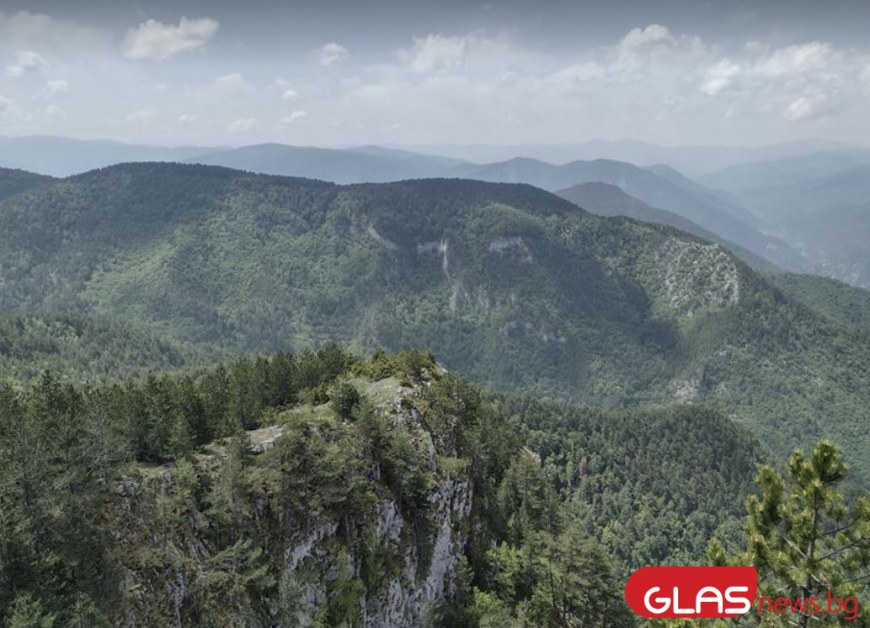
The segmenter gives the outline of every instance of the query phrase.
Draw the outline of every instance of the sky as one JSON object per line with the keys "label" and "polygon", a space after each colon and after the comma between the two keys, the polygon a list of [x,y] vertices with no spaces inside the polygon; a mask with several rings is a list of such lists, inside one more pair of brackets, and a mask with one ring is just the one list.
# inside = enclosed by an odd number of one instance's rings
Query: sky
{"label": "sky", "polygon": [[0,0],[0,135],[54,135],[168,145],[241,145],[265,142],[328,146],[371,143],[405,145],[563,143],[631,138],[664,145],[760,145],[813,137],[870,144],[870,0],[697,0],[565,1],[538,0],[418,2],[414,0],[197,1],[193,0]]}

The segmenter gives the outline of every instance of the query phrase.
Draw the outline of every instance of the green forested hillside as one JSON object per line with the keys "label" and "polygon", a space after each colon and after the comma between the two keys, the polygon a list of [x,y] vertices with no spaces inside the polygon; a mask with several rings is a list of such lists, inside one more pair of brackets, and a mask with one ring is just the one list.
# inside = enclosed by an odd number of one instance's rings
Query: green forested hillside
{"label": "green forested hillside", "polygon": [[9,169],[0,167],[0,200],[18,193],[44,185],[52,181],[51,177],[36,174],[22,170]]}
{"label": "green forested hillside", "polygon": [[643,221],[666,225],[697,236],[711,242],[718,242],[727,248],[752,267],[758,270],[776,271],[776,266],[767,260],[699,226],[690,220],[670,211],[651,206],[627,194],[615,185],[599,182],[588,182],[558,191],[558,195],[597,215],[606,216],[624,216]]}
{"label": "green forested hillside", "polygon": [[782,240],[760,232],[761,221],[726,195],[707,189],[670,168],[663,166],[640,168],[631,164],[607,159],[581,160],[557,166],[532,159],[516,158],[504,162],[479,165],[472,164],[456,167],[460,176],[488,181],[527,183],[549,190],[562,190],[582,183],[601,182],[616,185],[626,193],[655,207],[660,207],[683,217],[718,236],[736,244],[782,268],[801,270],[805,265],[800,255]]}
{"label": "green forested hillside", "polygon": [[736,516],[742,512],[744,496],[753,491],[752,481],[756,467],[771,456],[748,430],[719,414],[701,406],[687,405],[674,407],[625,410],[606,410],[544,402],[528,398],[507,398],[501,406],[528,446],[541,456],[543,470],[574,517],[599,540],[627,577],[631,571],[650,564],[695,564],[703,556],[709,539],[717,532],[730,537],[740,526]]}
{"label": "green forested hillside", "polygon": [[165,164],[128,164],[80,175],[0,202],[0,308],[32,310],[74,310],[153,326],[180,339],[214,341],[234,350],[295,349],[337,338],[359,349],[420,347],[436,351],[445,366],[496,388],[610,406],[703,399],[753,428],[766,444],[781,453],[828,435],[843,443],[860,476],[870,473],[870,440],[866,428],[870,403],[867,340],[784,295],[724,249],[667,227],[591,215],[555,196],[529,186],[446,180],[340,186],[309,180],[252,175],[219,168]]}
{"label": "green forested hillside", "polygon": [[34,381],[46,370],[54,371],[66,380],[75,382],[120,380],[126,378],[142,377],[152,372],[179,370],[211,363],[227,353],[211,346],[191,343],[164,337],[150,330],[110,321],[95,320],[81,315],[67,314],[63,315],[0,315],[0,382],[14,382],[18,385],[26,385]]}
{"label": "green forested hillside", "polygon": [[8,625],[355,625],[365,617],[372,625],[411,626],[573,625],[577,621],[617,627],[634,625],[621,598],[625,570],[646,564],[702,562],[709,537],[732,538],[743,499],[762,455],[760,444],[730,420],[697,406],[614,413],[483,394],[420,351],[356,359],[334,343],[316,351],[241,359],[191,375],[157,376],[99,387],[77,387],[46,374],[24,392],[0,386],[0,608]]}
{"label": "green forested hillside", "polygon": [[835,321],[856,329],[866,334],[870,334],[870,291],[845,284],[837,280],[813,275],[798,275],[786,273],[769,276],[770,280],[791,298],[800,302]]}

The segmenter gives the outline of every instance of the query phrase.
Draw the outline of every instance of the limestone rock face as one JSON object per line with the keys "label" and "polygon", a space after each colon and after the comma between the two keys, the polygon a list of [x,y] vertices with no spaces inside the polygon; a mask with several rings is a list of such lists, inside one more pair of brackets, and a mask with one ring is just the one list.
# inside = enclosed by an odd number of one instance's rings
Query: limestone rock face
{"label": "limestone rock face", "polygon": [[690,317],[699,309],[708,307],[721,308],[739,303],[740,296],[739,272],[733,257],[720,245],[669,239],[659,249],[657,257],[662,276],[661,278],[672,309],[679,315]]}
{"label": "limestone rock face", "polygon": [[[354,626],[410,628],[421,625],[432,606],[447,601],[455,592],[454,575],[463,558],[472,526],[473,485],[460,464],[442,468],[434,434],[428,432],[419,399],[422,388],[388,387],[379,382],[378,397],[373,399],[377,417],[413,446],[429,479],[423,498],[413,511],[383,483],[384,473],[375,460],[365,462],[368,476],[367,492],[377,494],[363,501],[365,506],[338,519],[313,515],[279,535],[280,520],[268,493],[256,498],[252,524],[274,529],[268,563],[276,567],[271,593],[242,599],[211,600],[232,623],[253,616],[263,625],[283,625],[289,611],[292,625],[314,625],[343,581],[360,582],[355,602],[360,610]],[[123,566],[122,592],[127,601],[124,625],[135,626],[144,616],[163,625],[186,626],[185,608],[195,601],[199,603],[225,548],[217,546],[203,512],[188,512],[171,532],[149,523],[143,512],[148,509],[148,494],[167,495],[176,492],[184,474],[169,463],[138,479],[122,481],[117,487],[123,503],[116,513],[119,542],[124,543],[125,536],[148,537],[157,557],[146,568],[134,562]],[[250,465],[257,469],[257,461],[275,453],[287,431],[277,424],[248,432]],[[216,477],[227,458],[224,452],[217,447],[200,456],[195,465],[203,477]],[[362,573],[375,564],[375,585],[362,586]],[[279,589],[290,582],[290,611]]]}

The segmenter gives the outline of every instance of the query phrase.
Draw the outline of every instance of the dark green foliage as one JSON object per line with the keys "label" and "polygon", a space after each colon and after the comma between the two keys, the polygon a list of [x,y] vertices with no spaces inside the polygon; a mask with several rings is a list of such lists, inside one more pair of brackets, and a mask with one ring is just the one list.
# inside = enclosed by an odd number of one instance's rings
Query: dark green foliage
{"label": "dark green foliage", "polygon": [[[602,549],[568,520],[535,455],[526,450],[504,412],[457,375],[440,372],[431,356],[419,352],[355,362],[337,345],[297,357],[286,354],[237,360],[193,376],[163,376],[100,387],[76,387],[46,374],[27,391],[0,388],[0,600],[8,625],[98,626],[132,622],[152,625],[262,622],[279,600],[286,625],[352,625],[358,621],[362,600],[383,595],[388,578],[402,576],[409,553],[418,561],[416,586],[426,577],[440,530],[432,492],[468,483],[469,505],[462,515],[448,500],[448,520],[462,540],[460,565],[447,575],[456,581],[455,594],[433,609],[428,620],[443,625],[485,626],[501,613],[516,620],[558,626],[582,617],[598,626],[606,615],[613,626],[623,626],[619,589]],[[403,522],[399,538],[373,535],[372,508],[386,499],[395,504]],[[302,383],[328,387],[349,412],[334,413],[330,407],[293,404]],[[502,554],[490,551],[494,546],[507,556],[519,553],[524,563],[522,584],[506,589]],[[389,362],[398,377],[418,380],[411,388],[392,378],[374,382],[357,374]],[[399,390],[405,401],[379,406],[363,390]],[[322,547],[287,570],[288,556],[325,534]],[[245,431],[242,421],[260,422],[265,416],[279,422],[261,430]],[[277,434],[269,447],[261,446],[264,430]]]}
{"label": "dark green foliage", "polygon": [[[504,543],[489,552],[494,568],[494,588],[499,599],[525,622],[535,626],[560,626],[585,625],[599,627],[633,626],[633,616],[626,607],[608,559],[600,547],[575,527],[570,527],[556,535],[539,532],[532,532],[523,545],[514,548]],[[480,618],[482,626],[491,612],[498,617],[501,613],[487,609]]]}
{"label": "dark green foliage", "polygon": [[30,190],[47,185],[55,180],[52,177],[40,175],[22,170],[17,170],[4,168],[0,168],[0,200]]}
{"label": "dark green foliage", "polygon": [[788,296],[838,323],[854,328],[866,336],[870,334],[870,291],[846,285],[834,279],[810,275],[778,274],[770,277],[771,281]]}
{"label": "dark green foliage", "polygon": [[[377,185],[337,186],[316,181],[254,175],[219,168],[154,163],[120,165],[60,181],[0,201],[0,307],[22,310],[74,310],[157,327],[177,339],[217,342],[233,350],[297,350],[294,390],[320,402],[329,397],[322,385],[344,361],[337,353],[324,374],[311,370],[300,350],[336,338],[356,348],[421,349],[436,352],[446,368],[498,389],[611,407],[671,402],[675,396],[708,402],[746,423],[780,455],[828,434],[840,441],[861,482],[870,468],[868,433],[868,340],[787,297],[727,253],[672,228],[586,214],[570,203],[532,187],[453,180],[426,180]],[[258,419],[247,403],[206,411],[224,414],[227,422],[217,433],[227,434],[236,422],[250,428]],[[256,368],[231,374],[208,404],[218,404],[229,389],[257,378]],[[420,369],[411,362],[405,367],[411,380]],[[176,440],[183,450],[183,429]],[[378,369],[399,368],[382,362]]]}
{"label": "dark green foliage", "polygon": [[[651,564],[697,564],[703,561],[707,541],[716,530],[735,530],[744,497],[751,489],[756,467],[767,457],[756,439],[732,421],[711,410],[697,406],[625,411],[606,411],[509,398],[504,401],[504,409],[527,443],[540,456],[546,477],[566,502],[570,515],[599,540],[625,576],[633,570]],[[508,510],[518,516],[522,510],[515,507]]]}
{"label": "dark green foliage", "polygon": [[841,600],[852,599],[850,614],[815,614],[808,612],[797,613],[787,624],[803,627],[820,623],[842,625],[844,620],[855,621],[860,611],[861,626],[870,620],[870,610],[859,608],[859,601],[870,589],[870,494],[865,493],[848,504],[839,488],[849,472],[838,447],[829,440],[819,442],[809,454],[798,448],[787,461],[785,477],[771,466],[765,466],[758,472],[757,481],[761,494],[749,496],[746,501],[745,550],[729,558],[718,538],[711,542],[708,551],[712,564],[753,565],[759,572],[759,596],[810,599],[833,595]]}
{"label": "dark green foliage", "polygon": [[[188,566],[171,547],[143,545],[135,552],[110,519],[120,506],[118,498],[138,482],[129,478],[136,462],[154,463],[177,462],[161,468],[168,481],[152,481],[151,506],[143,504],[142,525],[164,536],[175,536],[187,521],[197,522],[182,546],[203,535],[218,547],[191,593],[203,609],[226,609],[229,600],[233,614],[241,619],[261,612],[248,606],[248,601],[274,585],[260,547],[250,544],[253,491],[248,474],[248,434],[242,430],[255,426],[265,408],[278,409],[296,397],[293,356],[281,354],[268,358],[241,359],[192,376],[149,376],[143,380],[97,387],[76,387],[47,372],[26,390],[0,387],[0,604],[10,625],[100,626],[123,609],[119,566],[135,564],[147,570],[170,565],[185,574]],[[341,457],[332,462],[323,452],[312,453],[307,469],[328,468],[345,494],[357,498],[353,449],[336,447]],[[345,350],[331,345],[307,356],[305,361],[318,375],[318,382],[328,383],[347,367]],[[207,474],[190,463],[214,437],[224,437],[225,459],[216,473]],[[309,485],[304,508],[322,498],[335,508],[336,498]],[[304,437],[298,441],[313,446],[326,441]]]}
{"label": "dark green foliage", "polygon": [[360,402],[360,393],[352,383],[345,381],[341,381],[336,385],[334,390],[331,395],[331,405],[337,416],[345,420],[350,420],[354,409]]}
{"label": "dark green foliage", "polygon": [[85,381],[115,381],[141,377],[151,372],[178,371],[212,363],[227,353],[208,345],[177,341],[151,330],[124,324],[72,314],[56,315],[7,315],[0,315],[0,381],[13,381],[22,386],[33,382],[46,370],[53,370],[65,379],[81,383]]}
{"label": "dark green foliage", "polygon": [[501,482],[496,496],[499,511],[506,514],[506,538],[514,545],[520,545],[524,540],[523,536],[530,530],[555,531],[560,527],[558,503],[552,487],[541,472],[540,459],[525,452],[513,460]]}
{"label": "dark green foliage", "polygon": [[[868,338],[785,295],[726,252],[669,228],[595,217],[535,188],[437,180],[343,187],[208,168],[152,164],[123,166],[76,177],[0,201],[0,306],[28,310],[63,308],[153,325],[178,341],[78,316],[11,316],[0,321],[0,352],[16,386],[0,389],[0,608],[16,609],[18,621],[99,624],[107,617],[116,622],[145,594],[159,601],[150,623],[197,624],[226,613],[232,623],[261,617],[280,600],[289,601],[288,622],[334,624],[347,619],[363,595],[382,594],[378,571],[401,572],[394,558],[411,547],[424,572],[434,554],[431,496],[437,482],[468,482],[473,488],[457,594],[430,619],[449,625],[569,625],[582,615],[594,625],[621,625],[618,589],[609,558],[619,573],[650,563],[702,561],[704,542],[715,533],[732,539],[740,500],[758,463],[767,457],[756,440],[716,411],[695,406],[649,410],[588,410],[567,401],[622,407],[687,398],[706,401],[754,430],[777,453],[827,434],[841,440],[861,482],[868,470]],[[290,579],[280,570],[287,550],[324,527],[336,526],[329,562],[306,557]],[[400,541],[372,545],[367,512],[385,498],[393,502],[409,530]],[[196,373],[161,374],[204,362],[212,351],[188,341],[220,342],[227,350],[321,348],[240,359]],[[458,368],[492,387],[559,398],[554,403],[484,397],[452,370]],[[330,337],[364,347],[423,348],[358,362]],[[401,391],[388,399],[365,393],[370,382],[387,377]],[[188,591],[175,608],[143,582]],[[248,440],[262,426],[282,432],[267,444]],[[47,364],[57,365],[60,375],[39,375]],[[429,350],[436,350],[451,373],[439,368]],[[111,385],[79,385],[89,379]]]}
{"label": "dark green foliage", "polygon": [[399,507],[412,511],[424,506],[429,482],[426,464],[421,452],[408,441],[399,427],[386,424],[376,415],[370,404],[362,403],[356,406],[353,416],[363,437],[370,456],[376,461],[384,482],[392,491],[396,498]]}
{"label": "dark green foliage", "polygon": [[555,192],[560,196],[595,214],[603,216],[622,216],[642,221],[670,226],[708,241],[720,243],[752,267],[759,270],[776,271],[776,266],[766,259],[721,237],[679,214],[652,206],[624,192],[615,185],[598,181],[594,181],[577,185]]}
{"label": "dark green foliage", "polygon": [[27,593],[22,593],[16,598],[9,608],[6,618],[6,625],[9,628],[51,628],[56,625],[56,614],[46,612],[39,600],[34,600],[31,594]]}

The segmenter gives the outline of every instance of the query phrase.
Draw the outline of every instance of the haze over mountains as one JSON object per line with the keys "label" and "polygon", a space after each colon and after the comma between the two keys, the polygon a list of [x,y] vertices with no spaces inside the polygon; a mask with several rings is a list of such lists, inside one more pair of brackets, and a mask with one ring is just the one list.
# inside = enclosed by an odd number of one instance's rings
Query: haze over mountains
{"label": "haze over mountains", "polygon": [[744,205],[768,225],[768,231],[789,242],[806,260],[805,271],[833,277],[864,288],[870,288],[870,258],[867,254],[867,237],[870,232],[870,154],[866,151],[851,151],[843,153],[824,153],[801,158],[753,163],[708,174],[703,181],[729,191]]}
{"label": "haze over mountains", "polygon": [[[551,146],[551,157],[570,157],[600,149],[606,154],[628,154],[642,162],[661,157],[664,162],[640,167],[627,162],[607,159],[573,160],[557,165],[525,156],[484,164],[376,145],[337,149],[266,144],[234,148],[166,148],[43,137],[0,138],[0,165],[61,176],[127,161],[180,161],[218,165],[267,174],[307,177],[339,183],[384,182],[415,178],[458,177],[500,182],[522,182],[555,191],[590,182],[609,183],[650,206],[678,215],[698,227],[708,238],[728,244],[746,261],[758,268],[774,266],[792,272],[813,272],[867,288],[869,262],[863,246],[870,194],[866,169],[870,163],[870,150],[827,142],[800,142],[755,149],[730,149],[724,148],[664,149],[637,142],[594,142],[581,145]],[[706,171],[695,181],[672,167],[676,164],[695,163],[693,170],[742,158],[771,157],[776,159],[734,164],[720,170]],[[542,145],[504,148],[532,154],[547,154]],[[471,145],[464,154],[458,146],[441,152],[478,156],[484,154]],[[647,213],[650,220],[673,224],[661,214]],[[703,155],[720,155],[719,161],[702,159]]]}
{"label": "haze over mountains", "polygon": [[145,145],[139,145],[103,140],[83,140],[53,136],[24,136],[18,137],[0,136],[0,168],[19,169],[51,176],[67,176],[118,163],[137,161],[180,161],[208,151],[204,148],[179,148]]}
{"label": "haze over mountains", "polygon": [[359,349],[425,347],[436,351],[447,366],[500,389],[527,391],[590,403],[620,406],[696,399],[711,402],[744,421],[778,451],[823,435],[836,435],[863,474],[870,466],[866,429],[868,350],[866,337],[790,299],[724,249],[674,229],[625,219],[597,217],[548,192],[527,185],[444,179],[341,186],[314,180],[254,175],[212,166],[165,164],[127,164],[94,171],[11,196],[0,202],[0,309],[21,311],[72,310],[156,328],[179,340],[215,343],[232,351],[295,349],[338,338]]}
{"label": "haze over mountains", "polygon": [[607,159],[632,163],[641,166],[666,164],[693,177],[699,177],[712,172],[746,163],[811,155],[822,151],[839,152],[867,152],[866,148],[843,142],[824,140],[800,140],[765,146],[750,147],[728,146],[663,146],[631,139],[616,140],[595,140],[579,143],[551,144],[489,145],[419,145],[406,147],[410,150],[462,159],[478,163],[506,161],[515,157],[523,157],[558,164],[579,160]]}
{"label": "haze over mountains", "polygon": [[452,173],[462,161],[378,147],[363,147],[347,149],[329,149],[310,147],[299,147],[276,144],[264,144],[233,149],[210,152],[187,159],[188,162],[215,165],[267,174],[313,178],[340,183],[383,182],[414,178],[447,176]]}
{"label": "haze over mountains", "polygon": [[671,621],[638,617],[622,595],[631,573],[648,566],[740,564],[758,569],[758,597],[842,601],[838,612],[783,615],[761,603],[716,624],[870,624],[870,80],[867,0],[659,0],[501,0],[490,2],[379,0],[204,2],[200,0],[4,0],[0,12],[0,628],[141,626],[399,628],[658,628]]}

